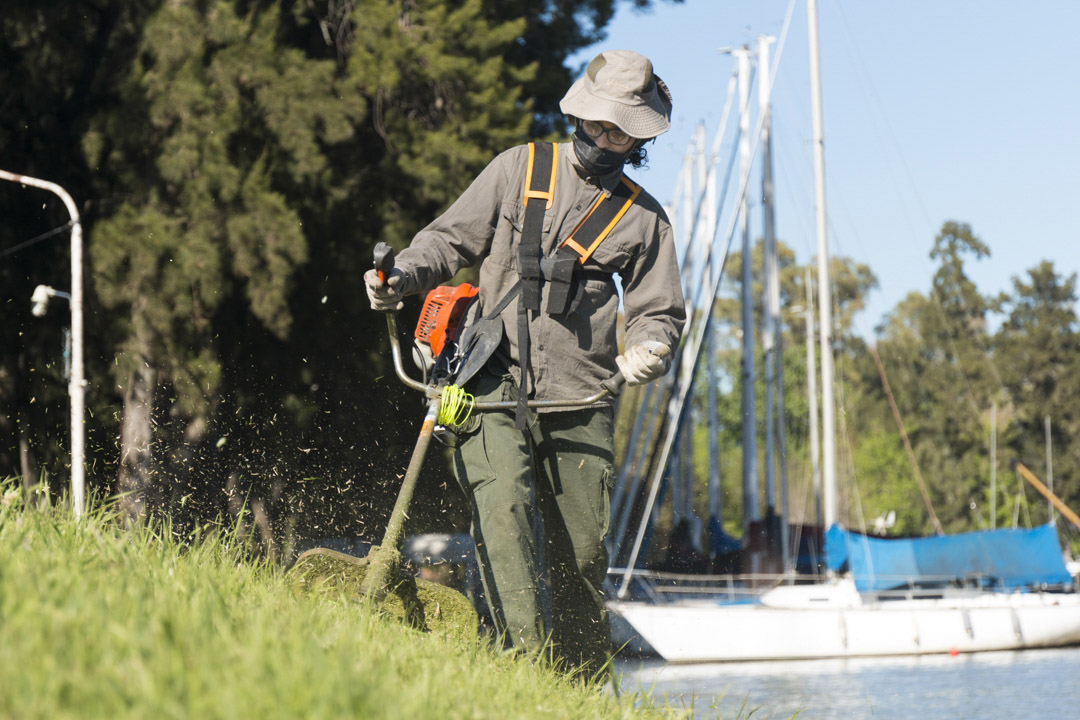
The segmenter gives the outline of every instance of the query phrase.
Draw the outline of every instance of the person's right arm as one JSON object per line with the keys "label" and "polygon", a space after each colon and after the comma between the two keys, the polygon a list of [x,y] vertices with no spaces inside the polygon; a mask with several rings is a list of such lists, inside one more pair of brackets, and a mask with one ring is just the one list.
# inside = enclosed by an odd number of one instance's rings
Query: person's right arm
{"label": "person's right arm", "polygon": [[496,157],[449,208],[415,236],[410,246],[398,255],[396,265],[411,277],[405,294],[423,293],[452,278],[459,270],[476,265],[486,256],[499,218],[502,202],[512,169],[508,156],[512,151],[507,151]]}

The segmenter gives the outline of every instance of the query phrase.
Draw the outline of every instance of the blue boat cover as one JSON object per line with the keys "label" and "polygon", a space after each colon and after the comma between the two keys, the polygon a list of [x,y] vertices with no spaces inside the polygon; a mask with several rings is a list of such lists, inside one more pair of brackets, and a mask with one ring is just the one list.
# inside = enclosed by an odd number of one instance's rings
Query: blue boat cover
{"label": "blue boat cover", "polygon": [[826,561],[829,569],[835,571],[850,570],[859,591],[878,591],[905,586],[911,583],[929,584],[954,580],[971,580],[990,587],[1015,588],[1046,585],[1068,585],[1073,581],[1066,569],[1055,527],[1049,524],[1032,529],[1001,529],[942,536],[908,539],[875,538],[850,532],[837,525],[830,527],[826,537]]}

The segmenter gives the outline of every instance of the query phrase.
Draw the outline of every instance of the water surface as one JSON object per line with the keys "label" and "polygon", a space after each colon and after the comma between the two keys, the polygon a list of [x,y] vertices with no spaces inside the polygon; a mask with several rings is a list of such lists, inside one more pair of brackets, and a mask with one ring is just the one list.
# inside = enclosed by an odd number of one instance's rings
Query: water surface
{"label": "water surface", "polygon": [[625,691],[643,690],[678,707],[692,707],[694,720],[749,718],[754,720],[790,718],[797,713],[798,720],[855,720],[877,718],[892,720],[1003,720],[1080,718],[1080,648],[1056,649],[896,658],[880,658],[681,665],[668,665],[658,661],[622,661],[617,667],[622,672],[620,687]]}

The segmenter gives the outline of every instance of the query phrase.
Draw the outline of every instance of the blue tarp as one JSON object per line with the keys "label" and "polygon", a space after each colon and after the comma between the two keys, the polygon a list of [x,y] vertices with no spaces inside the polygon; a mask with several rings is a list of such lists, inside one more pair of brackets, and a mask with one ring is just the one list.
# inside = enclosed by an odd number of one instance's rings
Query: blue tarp
{"label": "blue tarp", "polygon": [[943,536],[909,539],[884,539],[855,534],[835,525],[828,530],[826,538],[826,560],[828,568],[835,571],[850,570],[859,591],[878,591],[918,583],[957,579],[981,580],[988,585],[1012,588],[1046,585],[1071,584],[1071,577],[1065,567],[1055,526],[1047,525],[1028,530],[1016,529],[991,530]]}

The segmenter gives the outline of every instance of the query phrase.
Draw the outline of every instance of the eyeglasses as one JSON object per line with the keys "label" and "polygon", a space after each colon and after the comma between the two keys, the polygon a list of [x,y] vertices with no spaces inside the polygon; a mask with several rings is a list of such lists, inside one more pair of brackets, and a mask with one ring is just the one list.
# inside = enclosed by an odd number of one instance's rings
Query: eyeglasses
{"label": "eyeglasses", "polygon": [[625,145],[633,139],[631,136],[617,127],[605,128],[600,122],[589,120],[581,120],[580,126],[587,136],[595,140],[606,133],[610,143],[618,146]]}

